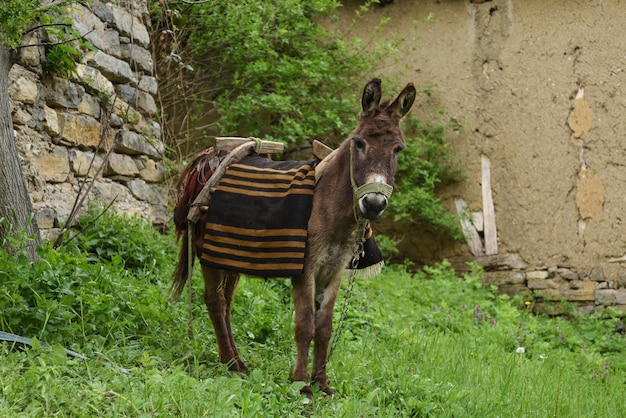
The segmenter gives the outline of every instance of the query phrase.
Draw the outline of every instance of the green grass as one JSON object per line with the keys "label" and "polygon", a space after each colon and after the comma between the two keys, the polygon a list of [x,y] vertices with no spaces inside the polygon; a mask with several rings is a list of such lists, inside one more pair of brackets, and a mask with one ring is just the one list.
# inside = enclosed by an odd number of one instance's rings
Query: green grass
{"label": "green grass", "polygon": [[[335,396],[326,397],[316,391],[313,404],[299,394],[300,384],[289,381],[295,357],[289,282],[285,280],[242,279],[235,304],[232,323],[240,351],[251,370],[246,375],[230,373],[218,361],[215,340],[202,300],[201,278],[194,276],[194,340],[187,337],[188,303],[168,303],[166,291],[175,253],[172,237],[161,237],[136,222],[109,217],[92,234],[59,251],[44,248],[40,265],[33,266],[3,253],[0,259],[0,322],[2,330],[37,338],[33,348],[2,343],[0,367],[0,417],[86,416],[283,417],[288,416],[349,417],[617,417],[626,409],[626,340],[615,330],[619,317],[608,309],[603,315],[534,316],[520,300],[511,300],[480,284],[478,271],[459,280],[444,263],[414,275],[399,266],[392,266],[376,279],[356,279],[340,340],[327,368]],[[62,346],[86,354],[87,362],[65,356]],[[344,301],[343,292],[338,301],[336,319]]]}

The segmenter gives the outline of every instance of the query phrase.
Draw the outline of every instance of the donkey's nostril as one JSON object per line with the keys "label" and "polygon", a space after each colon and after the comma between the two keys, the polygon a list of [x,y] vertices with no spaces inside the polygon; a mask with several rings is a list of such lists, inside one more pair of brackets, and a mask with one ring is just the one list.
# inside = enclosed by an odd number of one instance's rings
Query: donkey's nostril
{"label": "donkey's nostril", "polygon": [[363,216],[368,219],[375,219],[379,217],[384,211],[387,207],[388,203],[386,196],[380,193],[368,193],[361,198],[359,202],[359,208]]}

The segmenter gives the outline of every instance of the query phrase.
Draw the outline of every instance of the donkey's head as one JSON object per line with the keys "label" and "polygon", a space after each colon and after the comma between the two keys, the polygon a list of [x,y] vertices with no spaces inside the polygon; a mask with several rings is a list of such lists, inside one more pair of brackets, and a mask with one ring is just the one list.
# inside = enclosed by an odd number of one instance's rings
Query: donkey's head
{"label": "donkey's head", "polygon": [[399,121],[409,112],[416,95],[415,87],[410,83],[404,88],[393,102],[387,101],[381,104],[381,79],[374,78],[365,86],[362,97],[362,110],[357,128],[351,133],[348,139],[350,148],[351,160],[351,177],[355,203],[355,215],[373,220],[379,217],[387,207],[392,188],[397,167],[398,153],[406,147]]}

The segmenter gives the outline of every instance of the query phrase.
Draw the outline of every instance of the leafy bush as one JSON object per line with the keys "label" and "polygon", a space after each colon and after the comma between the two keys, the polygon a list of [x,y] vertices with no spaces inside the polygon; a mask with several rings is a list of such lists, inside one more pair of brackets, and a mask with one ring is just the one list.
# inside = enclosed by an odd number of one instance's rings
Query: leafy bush
{"label": "leafy bush", "polygon": [[166,131],[171,133],[166,139],[173,149],[182,151],[182,158],[195,151],[179,141],[200,141],[200,147],[206,146],[206,134],[255,136],[296,146],[302,141],[317,138],[334,144],[353,127],[357,93],[362,89],[362,77],[379,56],[393,50],[393,44],[384,44],[374,52],[367,52],[360,39],[345,40],[318,22],[331,16],[340,4],[334,0],[272,0],[261,2],[214,2],[190,5],[179,2],[164,8],[153,2],[153,15],[160,47],[157,60]]}
{"label": "leafy bush", "polygon": [[414,222],[421,222],[450,233],[455,239],[463,239],[462,231],[459,225],[458,216],[448,214],[435,194],[437,185],[458,181],[464,174],[457,157],[450,148],[446,135],[446,131],[449,127],[444,124],[423,124],[414,117],[408,115],[405,126],[407,147],[399,156],[398,169],[396,175],[396,192],[390,202],[389,210],[396,220],[408,220]]}
{"label": "leafy bush", "polygon": [[[40,262],[32,263],[22,255],[15,255],[0,249],[0,326],[3,330],[27,336],[34,336],[52,343],[75,340],[85,340],[93,336],[117,339],[127,335],[147,333],[150,326],[145,322],[136,320],[144,314],[156,318],[166,302],[161,294],[153,288],[146,289],[142,282],[162,283],[161,279],[168,279],[165,270],[175,258],[173,242],[167,242],[150,226],[138,220],[106,214],[94,225],[69,243],[55,251],[50,244],[39,248]],[[85,224],[91,223],[95,214],[80,220]]]}

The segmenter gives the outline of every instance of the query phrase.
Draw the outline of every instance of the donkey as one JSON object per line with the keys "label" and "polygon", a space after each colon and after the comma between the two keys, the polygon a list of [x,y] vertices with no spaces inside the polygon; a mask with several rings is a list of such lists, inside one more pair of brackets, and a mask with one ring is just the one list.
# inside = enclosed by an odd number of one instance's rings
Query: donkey
{"label": "donkey", "polygon": [[[399,121],[409,112],[417,93],[412,83],[408,83],[395,100],[381,103],[381,79],[374,78],[364,86],[361,101],[362,108],[356,128],[341,145],[320,163],[325,168],[315,184],[311,212],[306,233],[306,247],[302,274],[291,276],[293,301],[295,312],[295,339],[297,357],[292,380],[304,382],[303,395],[312,396],[311,384],[318,384],[320,390],[329,395],[333,393],[328,383],[326,369],[329,342],[332,330],[333,309],[344,272],[362,243],[363,229],[369,227],[369,221],[376,219],[386,210],[396,171],[398,153],[406,147]],[[204,300],[216,334],[220,361],[228,365],[231,371],[246,371],[247,367],[238,354],[231,328],[231,309],[240,273],[202,266],[202,271],[205,285]],[[194,241],[192,248],[187,248],[187,226],[184,220],[189,209],[187,200],[181,196],[175,210],[175,220],[178,239],[182,238],[181,249],[172,287],[180,293],[190,273],[186,267],[189,252],[200,257],[201,250]],[[308,372],[309,349],[313,341],[313,360],[310,383]],[[193,161],[181,176],[181,185],[193,165]]]}

